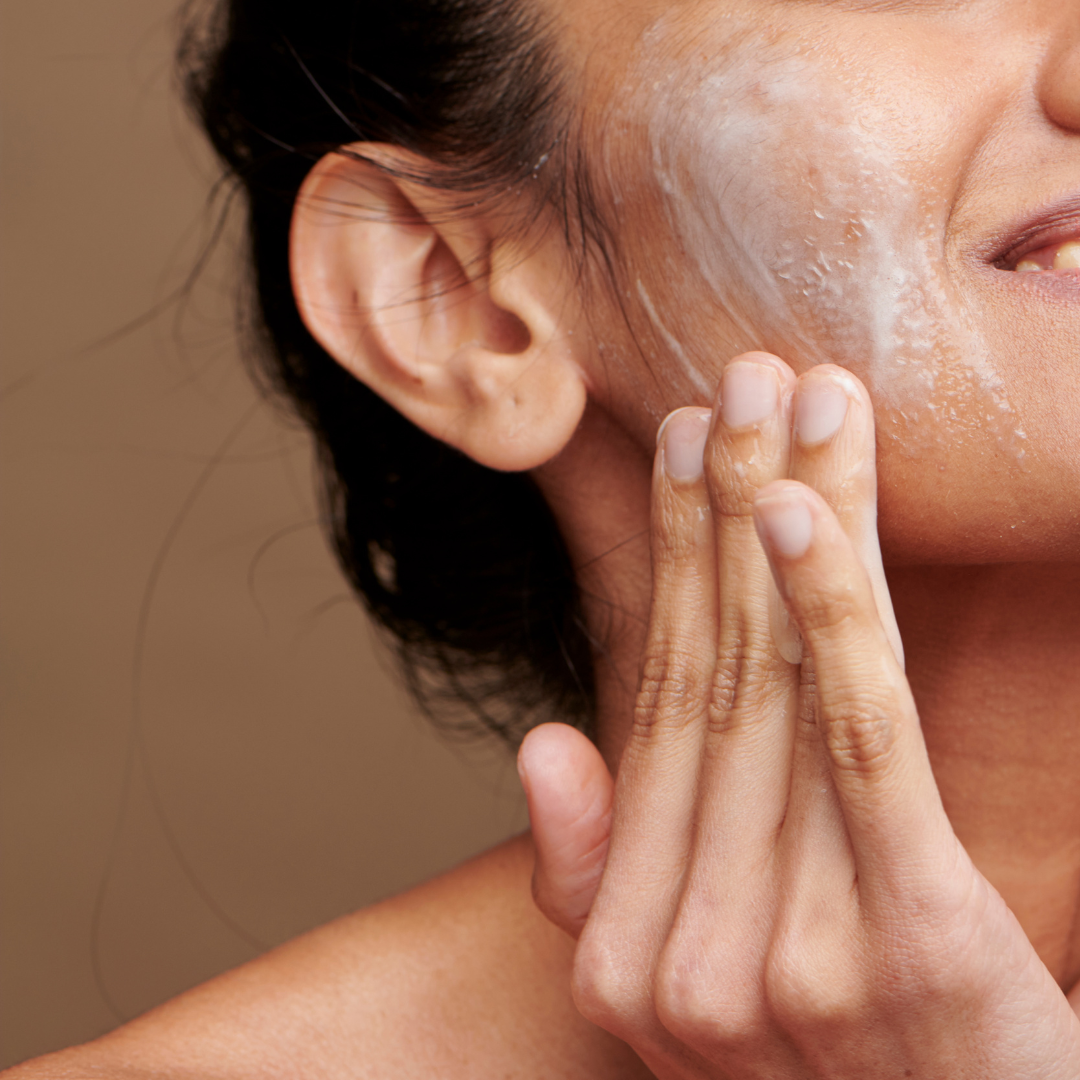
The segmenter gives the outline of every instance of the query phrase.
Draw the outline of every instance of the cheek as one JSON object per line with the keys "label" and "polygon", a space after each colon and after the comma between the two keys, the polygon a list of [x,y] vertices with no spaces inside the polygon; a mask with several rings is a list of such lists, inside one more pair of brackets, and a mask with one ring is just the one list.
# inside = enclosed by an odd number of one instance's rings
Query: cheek
{"label": "cheek", "polygon": [[672,284],[666,294],[700,297],[700,303],[677,303],[671,310],[692,312],[675,319],[637,282],[646,315],[677,361],[681,377],[699,389],[714,382],[724,357],[694,344],[708,340],[706,325],[734,351],[762,347],[785,357],[798,371],[825,361],[847,366],[864,380],[874,398],[884,439],[899,453],[950,461],[964,445],[991,443],[1018,462],[1024,458],[1024,440],[980,332],[951,283],[942,252],[947,200],[934,190],[932,166],[918,176],[881,135],[890,125],[865,92],[861,98],[831,70],[801,54],[745,44],[720,70],[693,80],[672,72],[638,79],[649,91],[644,135],[653,192],[677,257],[665,270]]}

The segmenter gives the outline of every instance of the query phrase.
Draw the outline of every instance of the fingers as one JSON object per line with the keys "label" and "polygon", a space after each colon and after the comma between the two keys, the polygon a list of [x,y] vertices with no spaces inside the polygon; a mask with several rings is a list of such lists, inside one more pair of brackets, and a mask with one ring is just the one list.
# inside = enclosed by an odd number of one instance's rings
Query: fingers
{"label": "fingers", "polygon": [[707,409],[687,408],[671,413],[660,431],[654,472],[651,535],[653,582],[650,621],[632,727],[619,765],[618,790],[634,794],[623,800],[619,816],[621,833],[619,849],[652,836],[664,851],[642,850],[641,856],[661,866],[681,857],[671,835],[692,804],[701,733],[699,722],[704,713],[715,651],[716,606],[712,524],[703,474],[703,457],[711,416]]}
{"label": "fingers", "polygon": [[716,534],[719,631],[708,727],[702,765],[702,843],[698,846],[705,863],[714,857],[732,867],[736,853],[758,850],[764,838],[771,839],[782,818],[787,797],[798,670],[778,649],[770,623],[769,596],[770,571],[756,534],[752,514],[754,495],[761,486],[787,474],[790,454],[791,397],[796,378],[788,366],[769,354],[753,353],[735,358],[724,370],[716,419],[708,453],[707,478]]}
{"label": "fingers", "polygon": [[[864,564],[876,567],[891,620],[892,615],[876,540],[876,490],[874,424],[869,399],[859,381],[848,372],[831,364],[813,368],[801,377],[795,393],[791,477],[816,490],[833,510]],[[795,737],[790,802],[784,828],[787,874],[786,891],[798,900],[793,909],[810,910],[849,891],[856,868],[836,791],[831,778],[831,764],[816,722],[816,675],[812,656],[803,663],[801,701]],[[775,583],[772,590],[777,604],[791,617]]]}
{"label": "fingers", "polygon": [[585,923],[605,866],[610,834],[613,780],[597,748],[584,734],[567,725],[551,723],[539,726],[528,733],[518,753],[518,768],[528,803],[536,856],[532,893],[543,915],[576,939]]}
{"label": "fingers", "polygon": [[861,878],[869,871],[888,873],[910,865],[915,853],[927,850],[927,828],[948,828],[924,747],[910,691],[881,624],[870,580],[839,520],[820,495],[800,483],[788,480],[768,485],[757,494],[754,510],[756,524],[779,588],[801,630],[814,666],[817,723],[828,755],[831,773]]}
{"label": "fingers", "polygon": [[713,529],[703,471],[703,456],[711,418],[709,410],[688,407],[671,414],[660,431],[654,468],[651,528],[653,587],[650,621],[636,706],[619,766],[615,790],[614,815],[606,868],[575,956],[575,1000],[587,1018],[618,1035],[644,1041],[664,1038],[652,1008],[650,971],[680,893],[691,841],[703,726],[716,651],[716,595]]}
{"label": "fingers", "polygon": [[903,651],[882,564],[877,532],[876,453],[872,404],[862,384],[852,373],[834,365],[819,365],[801,376],[795,393],[792,459],[790,477],[816,490],[836,514],[868,574],[882,624],[898,660],[903,666]]}
{"label": "fingers", "polygon": [[674,924],[659,961],[657,978],[673,1022],[701,986],[709,986],[714,1005],[731,1018],[755,1009],[758,983],[742,976],[760,960],[767,943],[772,855],[787,805],[799,670],[779,653],[770,628],[768,597],[770,571],[752,522],[754,493],[762,485],[787,473],[790,450],[791,393],[796,382],[792,370],[775,357],[761,353],[739,356],[725,367],[706,459],[706,473],[715,531],[719,626],[700,767],[698,800],[687,823],[693,837],[691,860]]}

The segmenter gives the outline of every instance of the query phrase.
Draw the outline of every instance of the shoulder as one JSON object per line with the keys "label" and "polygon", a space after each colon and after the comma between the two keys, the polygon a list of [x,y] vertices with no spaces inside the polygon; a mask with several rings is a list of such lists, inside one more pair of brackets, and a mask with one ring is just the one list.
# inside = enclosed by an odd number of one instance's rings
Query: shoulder
{"label": "shoulder", "polygon": [[528,837],[519,837],[412,891],[322,927],[177,998],[92,1044],[46,1057],[5,1075],[12,1080],[39,1080],[218,1077],[241,1080],[283,1077],[338,1078],[510,1078],[551,1077],[625,1080],[649,1075],[625,1046],[588,1023],[575,1011],[569,992],[573,942],[539,915],[531,900],[532,847]]}

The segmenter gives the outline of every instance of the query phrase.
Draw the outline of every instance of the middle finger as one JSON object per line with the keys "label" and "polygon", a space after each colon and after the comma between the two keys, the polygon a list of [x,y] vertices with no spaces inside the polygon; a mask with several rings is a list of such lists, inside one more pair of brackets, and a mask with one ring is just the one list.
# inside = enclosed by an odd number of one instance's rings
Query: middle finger
{"label": "middle finger", "polygon": [[706,474],[715,529],[718,565],[719,615],[718,646],[708,725],[702,755],[700,830],[696,869],[710,889],[743,889],[745,870],[770,850],[783,818],[787,801],[799,668],[782,657],[770,626],[769,597],[771,574],[753,523],[752,508],[757,489],[788,474],[792,399],[796,376],[786,364],[770,354],[752,353],[734,359],[724,370],[714,427],[706,455]]}

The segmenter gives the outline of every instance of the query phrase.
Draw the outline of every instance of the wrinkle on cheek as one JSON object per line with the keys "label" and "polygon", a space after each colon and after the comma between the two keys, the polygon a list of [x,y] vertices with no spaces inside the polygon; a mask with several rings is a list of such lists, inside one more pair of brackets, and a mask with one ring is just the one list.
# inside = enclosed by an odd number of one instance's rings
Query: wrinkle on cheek
{"label": "wrinkle on cheek", "polygon": [[[731,327],[744,348],[766,348],[781,354],[799,370],[824,361],[844,365],[862,377],[874,399],[883,433],[914,454],[943,439],[993,436],[999,447],[1022,459],[1022,438],[982,337],[949,279],[943,253],[945,201],[917,188],[888,139],[890,119],[867,92],[807,45],[747,38],[731,46],[725,58],[709,63],[679,62],[663,18],[647,31],[621,110],[625,126],[642,125],[655,192],[676,247],[684,254],[680,287],[685,296],[702,296]],[[718,377],[717,357],[683,344],[675,318],[664,319],[639,279],[637,288],[646,314],[696,389]]]}

